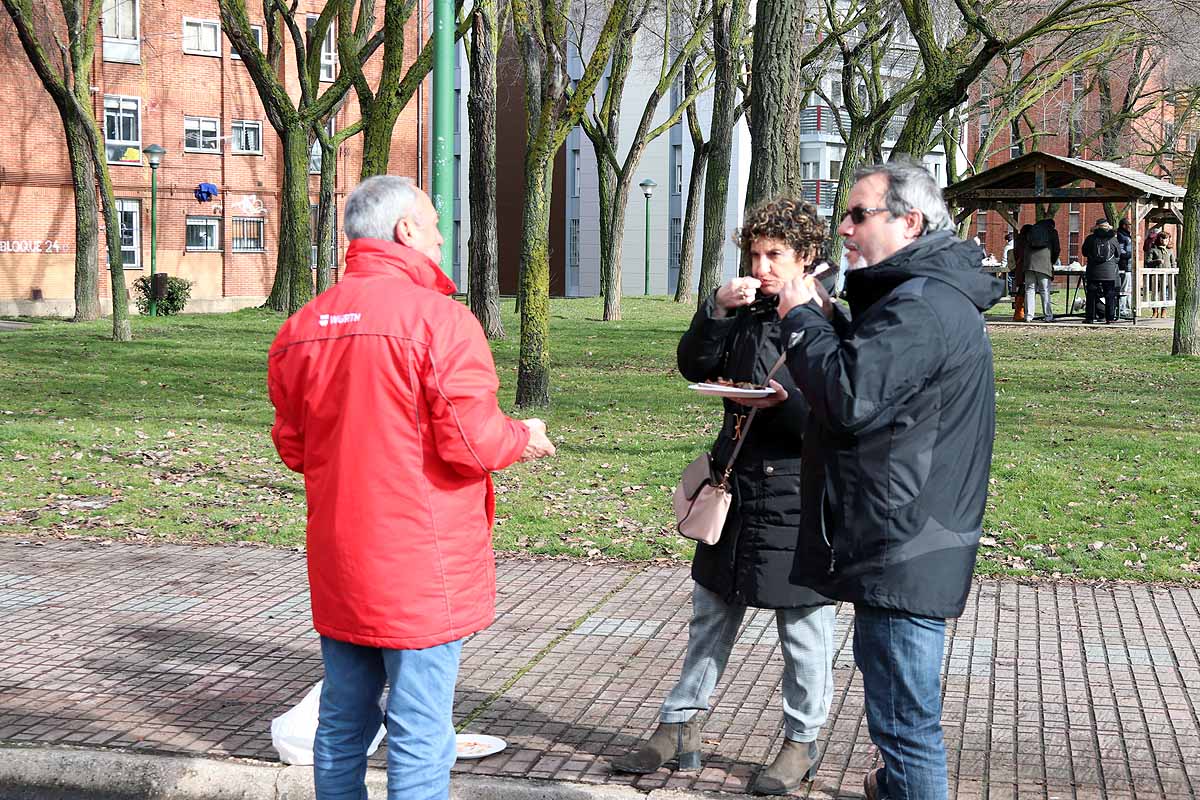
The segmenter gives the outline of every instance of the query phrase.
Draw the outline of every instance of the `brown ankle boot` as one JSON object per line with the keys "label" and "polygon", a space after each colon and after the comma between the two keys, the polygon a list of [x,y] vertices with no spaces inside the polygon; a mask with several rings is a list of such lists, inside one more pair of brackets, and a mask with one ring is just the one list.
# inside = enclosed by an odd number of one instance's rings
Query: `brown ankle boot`
{"label": "brown ankle boot", "polygon": [[612,761],[613,771],[642,774],[655,772],[670,759],[678,757],[680,771],[692,771],[700,769],[700,724],[697,716],[685,723],[660,723],[650,738],[636,749]]}
{"label": "brown ankle boot", "polygon": [[803,782],[813,778],[822,755],[815,742],[797,742],[785,738],[782,746],[773,763],[759,774],[753,786],[753,791],[758,794],[773,795],[782,795],[791,793],[801,786]]}

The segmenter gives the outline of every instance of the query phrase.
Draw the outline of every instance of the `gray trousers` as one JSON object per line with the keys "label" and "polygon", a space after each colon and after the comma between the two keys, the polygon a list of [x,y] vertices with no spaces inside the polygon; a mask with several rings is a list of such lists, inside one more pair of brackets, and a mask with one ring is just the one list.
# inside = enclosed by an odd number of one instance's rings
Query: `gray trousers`
{"label": "gray trousers", "polygon": [[1035,273],[1026,272],[1024,285],[1025,289],[1025,305],[1026,321],[1033,320],[1035,291],[1041,296],[1043,307],[1043,317],[1048,320],[1053,319],[1053,313],[1050,288],[1051,278]]}
{"label": "gray trousers", "polygon": [[[813,742],[827,718],[833,691],[832,664],[835,609],[832,605],[776,610],[776,621],[784,662],[782,687],[786,737],[794,741]],[[707,711],[712,693],[725,669],[747,607],[727,605],[719,596],[696,583],[693,590],[693,611],[685,660],[679,680],[664,702],[659,721],[666,723],[687,722],[697,711]]]}

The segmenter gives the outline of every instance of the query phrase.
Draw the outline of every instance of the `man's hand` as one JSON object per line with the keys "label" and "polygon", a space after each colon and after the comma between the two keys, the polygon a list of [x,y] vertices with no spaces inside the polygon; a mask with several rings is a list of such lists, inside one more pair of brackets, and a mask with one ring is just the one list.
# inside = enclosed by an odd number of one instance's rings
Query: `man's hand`
{"label": "man's hand", "polygon": [[739,308],[751,304],[755,299],[756,291],[762,283],[757,279],[752,277],[740,277],[732,279],[717,290],[716,301],[718,315],[722,316]]}
{"label": "man's hand", "polygon": [[775,389],[774,393],[765,397],[759,398],[747,398],[735,399],[735,402],[748,407],[763,409],[772,407],[780,404],[786,401],[789,396],[785,389],[776,380],[772,379],[768,381],[768,386]]}
{"label": "man's hand", "polygon": [[793,308],[815,300],[823,315],[828,319],[832,317],[833,310],[832,301],[824,287],[816,278],[814,274],[802,273],[783,286],[779,294],[778,315],[783,319]]}
{"label": "man's hand", "polygon": [[545,423],[540,419],[532,418],[521,421],[530,429],[530,438],[521,456],[521,461],[528,461],[555,455],[556,450],[553,444],[547,437]]}

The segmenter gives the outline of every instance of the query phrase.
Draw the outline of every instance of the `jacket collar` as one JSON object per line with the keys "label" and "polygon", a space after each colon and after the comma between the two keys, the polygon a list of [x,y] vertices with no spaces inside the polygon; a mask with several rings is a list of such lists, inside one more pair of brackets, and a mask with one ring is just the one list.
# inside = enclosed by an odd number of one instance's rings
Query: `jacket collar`
{"label": "jacket collar", "polygon": [[351,241],[346,254],[346,274],[379,275],[401,276],[424,288],[430,289],[446,295],[453,295],[457,290],[456,285],[428,257],[405,245],[380,239],[360,238]]}

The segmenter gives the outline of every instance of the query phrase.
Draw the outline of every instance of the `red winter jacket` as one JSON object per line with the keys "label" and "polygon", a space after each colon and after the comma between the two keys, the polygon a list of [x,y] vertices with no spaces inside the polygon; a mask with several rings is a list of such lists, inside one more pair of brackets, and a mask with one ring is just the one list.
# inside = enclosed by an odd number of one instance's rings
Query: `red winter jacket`
{"label": "red winter jacket", "polygon": [[321,635],[356,644],[395,649],[421,649],[460,639],[489,625],[494,617],[495,575],[491,539],[494,503],[490,473],[518,461],[529,439],[527,426],[502,414],[496,402],[498,378],[483,330],[468,309],[448,296],[456,287],[429,259],[407,246],[374,239],[355,239],[348,248],[344,280],[312,300],[283,325],[269,351],[268,386],[276,417],[271,436],[285,465],[305,476],[308,510],[307,551],[314,626]]}

